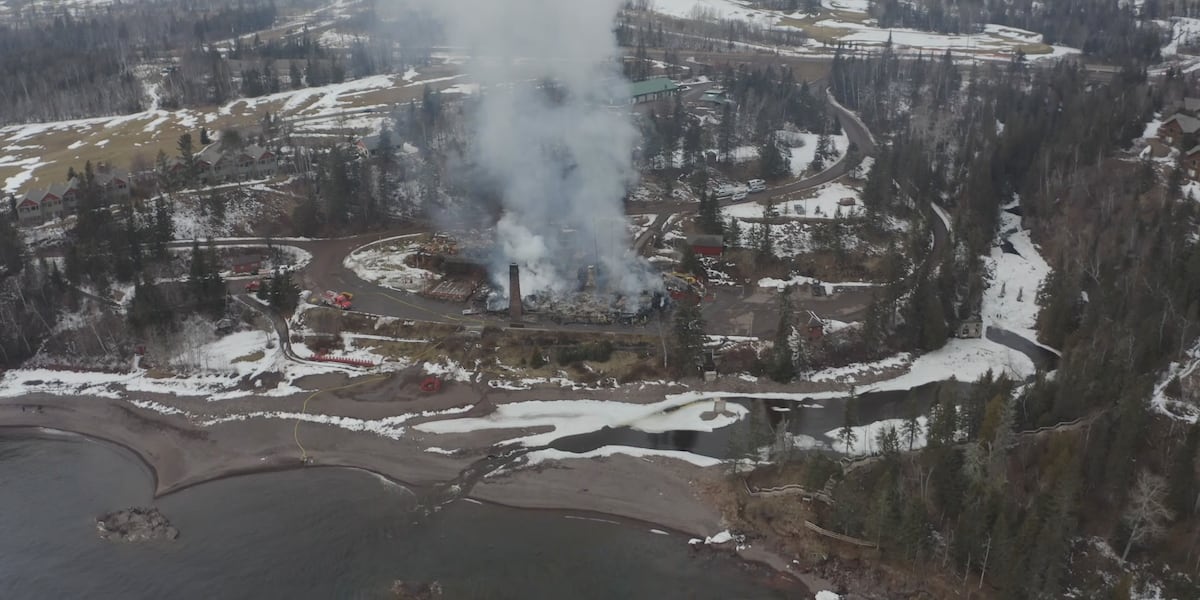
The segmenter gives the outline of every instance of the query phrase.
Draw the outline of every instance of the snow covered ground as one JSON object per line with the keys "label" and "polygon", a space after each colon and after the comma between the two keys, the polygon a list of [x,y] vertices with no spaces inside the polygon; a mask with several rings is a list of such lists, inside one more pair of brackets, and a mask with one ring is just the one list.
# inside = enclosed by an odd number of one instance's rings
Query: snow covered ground
{"label": "snow covered ground", "polygon": [[654,433],[676,430],[709,431],[733,424],[746,414],[747,409],[739,405],[727,404],[723,413],[706,420],[704,413],[713,409],[713,403],[699,402],[687,394],[670,395],[660,403],[644,404],[589,400],[534,401],[503,404],[493,413],[485,417],[429,422],[415,426],[418,430],[430,433],[459,433],[482,430],[551,427],[549,432],[515,437],[505,442],[533,446],[546,445],[558,438],[596,431],[606,427],[619,427],[626,426],[642,431]]}
{"label": "snow covered ground", "polygon": [[1033,342],[1037,341],[1036,320],[1039,309],[1036,300],[1038,291],[1050,272],[1050,268],[1031,239],[1029,230],[1021,230],[1020,217],[1007,212],[1001,212],[999,238],[1010,242],[1016,254],[1005,252],[1000,246],[994,246],[985,261],[991,276],[984,292],[982,317],[985,326],[996,326],[1013,332]]}
{"label": "snow covered ground", "polygon": [[689,452],[660,449],[650,449],[630,446],[608,445],[583,453],[574,453],[551,449],[538,450],[525,454],[522,466],[527,467],[550,461],[584,459],[608,457],[618,454],[637,457],[651,457],[658,456],[672,458],[694,464],[701,467],[707,467],[719,465],[722,460]]}
{"label": "snow covered ground", "polygon": [[1161,54],[1165,57],[1179,54],[1179,45],[1194,45],[1200,41],[1200,19],[1185,17],[1172,17],[1168,20],[1159,20],[1154,22],[1169,32],[1169,42],[1161,49]]}
{"label": "snow covered ground", "polygon": [[[798,133],[788,132],[786,136],[782,136],[791,147],[789,162],[792,174],[798,177],[804,174],[809,168],[815,156],[819,138],[818,134],[803,132]],[[844,156],[849,146],[849,140],[844,134],[830,135],[830,141],[835,155],[827,160],[822,170],[829,168]]]}
{"label": "snow covered ground", "polygon": [[347,255],[343,262],[344,266],[364,280],[393,289],[410,292],[418,292],[437,279],[437,275],[432,272],[405,264],[405,260],[416,253],[418,234],[385,239],[358,249]]}
{"label": "snow covered ground", "polygon": [[967,382],[974,381],[990,370],[995,374],[1005,373],[1012,379],[1021,380],[1036,373],[1036,369],[1030,358],[1022,353],[986,339],[962,339],[952,338],[942,348],[922,355],[913,360],[907,373],[898,377],[863,387],[860,392],[910,389],[929,383],[952,379]]}
{"label": "snow covered ground", "polygon": [[[830,448],[839,452],[853,456],[864,456],[881,452],[877,441],[879,433],[891,428],[895,429],[901,441],[900,448],[906,450],[910,448],[909,440],[901,433],[905,422],[904,419],[886,419],[859,426],[851,427],[855,439],[850,442],[849,449],[839,438],[840,428],[825,432],[826,443]],[[913,450],[925,447],[926,443],[927,418],[922,416],[917,418],[919,429],[913,438],[911,446]]]}
{"label": "snow covered ground", "polygon": [[984,59],[1003,59],[1019,50],[1025,50],[1030,60],[1055,57],[1079,52],[1075,49],[1059,46],[1044,46],[1041,34],[1006,26],[986,24],[982,33],[959,35],[943,34],[899,28],[880,28],[867,16],[868,4],[865,0],[824,0],[823,5],[829,18],[812,21],[802,10],[791,13],[753,8],[738,0],[652,0],[649,10],[677,17],[714,21],[723,19],[748,21],[764,27],[803,29],[810,26],[815,30],[807,50],[811,52],[826,52],[825,42],[851,42],[862,45],[882,45],[889,40],[898,51],[949,51]]}
{"label": "snow covered ground", "polygon": [[[179,335],[188,341],[171,350],[161,362],[180,374],[176,376],[164,376],[142,368],[135,368],[128,373],[83,372],[43,369],[12,369],[0,376],[0,397],[15,397],[30,393],[78,396],[123,397],[126,391],[206,397],[211,401],[258,395],[278,397],[303,392],[292,382],[304,376],[345,370],[341,366],[295,363],[285,358],[274,333],[255,330],[239,332],[222,337],[212,334],[210,325],[203,328],[185,325]],[[253,389],[247,390],[238,389],[239,382],[246,377],[252,378],[269,370],[284,373],[284,383],[270,390]]]}
{"label": "snow covered ground", "polygon": [[1172,380],[1177,377],[1182,380],[1190,378],[1200,366],[1200,342],[1185,353],[1185,357],[1182,361],[1171,363],[1155,387],[1150,400],[1151,410],[1174,419],[1189,423],[1195,423],[1200,421],[1200,408],[1194,404],[1171,398],[1166,394],[1166,389]]}
{"label": "snow covered ground", "polygon": [[[782,290],[788,286],[799,285],[810,285],[819,281],[811,277],[798,275],[787,280],[783,280],[769,277],[758,280],[758,287],[771,288]],[[868,282],[821,282],[825,290],[827,295],[834,294],[834,287],[874,287],[880,284]]]}
{"label": "snow covered ground", "polygon": [[[861,214],[862,208],[859,198],[859,191],[841,182],[834,182],[820,187],[808,193],[802,198],[776,203],[775,208],[778,216],[789,217],[802,217],[810,219],[830,219],[851,217]],[[736,218],[740,220],[763,218],[766,206],[757,202],[748,202],[722,208],[722,218]],[[854,205],[843,206],[839,203],[846,198],[854,199]]]}

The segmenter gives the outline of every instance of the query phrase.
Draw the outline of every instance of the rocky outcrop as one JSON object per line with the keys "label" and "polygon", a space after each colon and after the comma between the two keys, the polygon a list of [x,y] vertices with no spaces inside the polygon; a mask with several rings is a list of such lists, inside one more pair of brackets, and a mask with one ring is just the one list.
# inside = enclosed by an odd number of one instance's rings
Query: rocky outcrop
{"label": "rocky outcrop", "polygon": [[402,580],[398,580],[394,582],[391,590],[393,598],[397,600],[436,600],[442,598],[442,589],[439,583],[435,581],[429,583],[421,582],[407,582]]}
{"label": "rocky outcrop", "polygon": [[97,530],[100,537],[108,540],[135,543],[156,540],[173,540],[179,537],[179,532],[157,508],[132,507],[103,515],[97,519]]}

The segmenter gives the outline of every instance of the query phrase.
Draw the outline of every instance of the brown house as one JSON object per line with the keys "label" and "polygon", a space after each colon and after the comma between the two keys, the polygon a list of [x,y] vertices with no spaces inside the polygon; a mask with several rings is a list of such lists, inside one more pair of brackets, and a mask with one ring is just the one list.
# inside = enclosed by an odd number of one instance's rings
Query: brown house
{"label": "brown house", "polygon": [[1186,151],[1181,159],[1181,164],[1184,170],[1184,174],[1188,177],[1195,180],[1200,180],[1200,144]]}
{"label": "brown house", "polygon": [[825,326],[823,320],[812,311],[808,311],[809,318],[805,328],[805,332],[809,341],[817,341],[823,338],[825,333],[824,328]]}
{"label": "brown house", "polygon": [[1185,136],[1193,134],[1200,130],[1200,119],[1181,113],[1176,113],[1166,120],[1159,128],[1157,134],[1160,139],[1166,144],[1172,146],[1180,146],[1183,142]]}

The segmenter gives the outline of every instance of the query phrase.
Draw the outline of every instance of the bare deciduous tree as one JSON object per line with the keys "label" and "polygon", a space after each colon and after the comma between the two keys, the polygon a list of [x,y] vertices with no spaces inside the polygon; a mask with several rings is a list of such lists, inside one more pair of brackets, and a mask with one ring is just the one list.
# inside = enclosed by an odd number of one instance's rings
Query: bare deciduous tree
{"label": "bare deciduous tree", "polygon": [[1129,529],[1129,537],[1121,559],[1126,559],[1133,545],[1155,539],[1164,533],[1166,523],[1172,519],[1173,513],[1163,503],[1168,488],[1166,480],[1143,469],[1139,474],[1124,514],[1123,519]]}

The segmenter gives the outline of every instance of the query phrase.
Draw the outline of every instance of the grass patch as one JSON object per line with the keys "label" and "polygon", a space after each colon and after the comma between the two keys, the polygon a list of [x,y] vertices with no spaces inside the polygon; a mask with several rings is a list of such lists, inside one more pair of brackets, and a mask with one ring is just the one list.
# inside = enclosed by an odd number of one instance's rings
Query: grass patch
{"label": "grass patch", "polygon": [[[68,167],[73,166],[81,172],[86,161],[101,162],[128,169],[137,161],[151,168],[160,149],[170,156],[176,155],[178,139],[184,133],[191,133],[199,151],[199,130],[202,125],[212,132],[230,128],[256,128],[262,116],[268,111],[285,119],[313,116],[304,112],[320,99],[321,88],[302,88],[293,94],[310,96],[295,106],[284,109],[289,97],[253,103],[244,99],[234,101],[223,109],[213,106],[184,109],[163,114],[143,113],[133,116],[115,116],[108,120],[102,118],[51,123],[50,128],[25,138],[16,140],[23,127],[18,125],[0,128],[0,154],[11,157],[10,162],[35,158],[44,163],[31,171],[31,178],[17,190],[18,195],[28,190],[43,189],[52,182],[65,181]],[[338,96],[339,111],[379,105],[401,104],[421,97],[424,85],[404,85],[397,76],[391,86],[367,91],[349,92]],[[449,65],[422,70],[422,79],[444,77],[455,73]],[[25,171],[23,166],[0,166],[0,182]],[[441,89],[462,81],[458,79],[430,84],[430,88]]]}
{"label": "grass patch", "polygon": [[870,17],[865,13],[861,13],[823,8],[816,14],[800,18],[790,17],[781,17],[777,25],[802,29],[811,38],[819,42],[830,44],[835,43],[853,30],[848,28],[826,25],[817,25],[818,21],[835,20],[848,23],[863,23]]}

